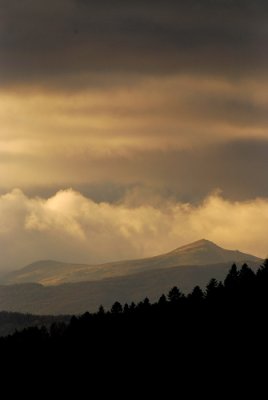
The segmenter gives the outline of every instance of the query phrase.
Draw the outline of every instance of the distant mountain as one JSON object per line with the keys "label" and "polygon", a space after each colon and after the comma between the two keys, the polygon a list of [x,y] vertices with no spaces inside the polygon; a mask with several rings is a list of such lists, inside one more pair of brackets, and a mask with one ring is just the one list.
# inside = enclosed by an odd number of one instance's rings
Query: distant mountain
{"label": "distant mountain", "polygon": [[39,315],[25,314],[14,312],[9,312],[3,311],[5,312],[0,312],[0,337],[10,335],[16,331],[20,331],[27,328],[32,327],[37,327],[41,328],[43,325],[49,329],[52,324],[56,322],[57,323],[65,323],[67,324],[70,320],[71,316],[61,316],[63,315],[55,316],[47,316],[43,315],[43,316]]}
{"label": "distant mountain", "polygon": [[147,296],[154,302],[162,293],[166,293],[175,285],[187,294],[196,285],[204,287],[213,276],[220,281],[225,277],[229,269],[235,261],[239,267],[246,262],[255,270],[263,261],[254,256],[236,251],[224,249],[207,240],[200,240],[188,245],[180,247],[168,253],[153,257],[143,259],[114,262],[98,265],[71,264],[53,261],[40,261],[32,264],[18,271],[12,272],[3,279],[0,288],[0,310],[39,314],[78,314],[87,311],[96,311],[101,304],[108,308],[117,300],[123,303],[133,301],[137,302],[142,300]]}
{"label": "distant mountain", "polygon": [[[223,280],[231,266],[232,262],[226,263],[214,264],[203,266],[171,267],[138,272],[138,273],[122,277],[108,278],[96,281],[69,283],[56,286],[44,286],[34,283],[30,283],[11,285],[4,285],[0,286],[0,310],[15,311],[24,313],[45,314],[80,314],[86,311],[97,311],[100,304],[104,305],[106,309],[110,308],[113,303],[118,300],[123,304],[126,302],[138,302],[147,297],[152,301],[156,301],[162,293],[168,293],[169,290],[176,285],[185,293],[191,291],[194,286],[199,284],[203,289],[212,277],[218,280]],[[250,262],[249,265],[255,271],[261,263],[258,262]]]}
{"label": "distant mountain", "polygon": [[27,266],[20,270],[10,273],[0,280],[2,284],[39,283],[46,286],[57,285],[65,283],[70,283],[90,281],[97,281],[108,278],[129,276],[134,274],[173,267],[179,267],[209,265],[227,263],[229,265],[234,262],[241,264],[245,262],[250,263],[260,263],[262,260],[254,256],[237,251],[224,249],[209,241],[204,239],[178,248],[168,253],[153,257],[141,259],[112,262],[98,265],[73,264],[54,261],[39,261]]}

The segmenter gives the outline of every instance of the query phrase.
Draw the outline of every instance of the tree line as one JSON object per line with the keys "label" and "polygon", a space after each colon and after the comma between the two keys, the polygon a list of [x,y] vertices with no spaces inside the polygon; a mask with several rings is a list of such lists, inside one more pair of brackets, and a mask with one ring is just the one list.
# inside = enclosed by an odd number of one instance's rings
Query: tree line
{"label": "tree line", "polygon": [[22,344],[34,345],[59,346],[76,344],[90,347],[91,343],[102,343],[103,347],[112,348],[115,343],[120,347],[131,338],[135,339],[134,343],[142,343],[151,336],[151,344],[155,339],[166,338],[170,344],[175,340],[188,340],[198,331],[197,341],[210,337],[214,341],[213,331],[217,333],[217,337],[221,337],[225,331],[227,336],[233,332],[241,333],[250,332],[254,335],[256,330],[264,327],[267,317],[268,285],[268,259],[255,273],[245,263],[239,270],[234,263],[223,282],[211,279],[203,291],[198,285],[186,296],[176,285],[166,294],[161,295],[158,301],[152,304],[148,298],[138,303],[122,304],[116,301],[108,311],[101,305],[97,313],[87,312],[80,316],[73,316],[69,322],[55,322],[49,327],[31,327],[0,339],[0,347],[5,347]]}
{"label": "tree line", "polygon": [[[98,393],[122,390],[125,398],[129,398],[132,391],[138,388],[137,398],[142,397],[142,388],[145,384],[148,390],[157,393],[159,385],[163,384],[165,391],[171,386],[180,394],[183,383],[187,383],[188,396],[195,387],[199,393],[200,381],[208,383],[208,393],[212,391],[211,383],[216,382],[220,391],[235,384],[239,389],[244,388],[254,374],[258,376],[266,372],[266,362],[268,354],[268,331],[267,326],[268,312],[268,259],[255,273],[245,263],[240,270],[234,263],[222,283],[212,278],[204,290],[197,286],[187,296],[176,286],[153,303],[147,298],[138,303],[122,304],[116,301],[108,311],[101,306],[97,312],[71,317],[69,322],[60,321],[52,323],[50,327],[40,326],[30,327],[0,339],[0,353],[1,365],[12,374],[27,376],[25,382],[34,375],[40,383],[40,387],[56,381],[61,390],[68,392],[69,383],[75,382],[75,388],[84,387],[91,391],[95,381]],[[64,384],[59,380],[60,374],[65,374]],[[213,392],[213,396],[217,398],[218,394]],[[124,392],[126,384],[129,390]]]}

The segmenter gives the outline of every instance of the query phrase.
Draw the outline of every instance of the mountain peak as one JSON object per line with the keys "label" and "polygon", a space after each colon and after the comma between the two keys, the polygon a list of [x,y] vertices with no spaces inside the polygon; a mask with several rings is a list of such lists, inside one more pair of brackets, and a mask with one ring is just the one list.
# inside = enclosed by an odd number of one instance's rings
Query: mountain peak
{"label": "mountain peak", "polygon": [[201,239],[195,242],[195,243],[206,244],[211,244],[215,245],[215,243],[207,239],[203,238],[204,239]]}
{"label": "mountain peak", "polygon": [[241,252],[236,250],[229,250],[221,247],[209,240],[205,239],[200,239],[200,240],[187,244],[176,249],[167,255],[172,256],[178,258],[180,264],[189,265],[201,265],[217,263],[223,263],[228,262],[232,263],[237,262],[245,262],[256,261],[260,260],[257,257],[247,254]]}
{"label": "mountain peak", "polygon": [[213,242],[207,239],[203,238],[203,239],[198,240],[189,244],[190,245],[197,245],[195,246],[203,245],[207,245],[211,246],[211,245],[219,247],[220,246],[218,246]]}
{"label": "mountain peak", "polygon": [[18,271],[11,273],[5,278],[4,283],[18,283],[33,282],[40,283],[44,285],[57,285],[62,283],[88,281],[97,281],[102,279],[129,275],[138,273],[142,271],[147,272],[151,270],[167,269],[171,267],[204,266],[223,264],[230,266],[234,263],[254,263],[263,261],[254,256],[237,251],[224,249],[211,241],[203,238],[192,243],[180,247],[167,253],[148,258],[133,260],[128,260],[96,265],[89,265],[68,263],[64,263],[53,261],[41,261],[30,265]]}
{"label": "mountain peak", "polygon": [[202,248],[213,249],[220,249],[220,247],[216,244],[213,242],[206,239],[201,239],[194,242],[181,246],[173,251],[175,251],[175,252],[179,251],[195,249]]}

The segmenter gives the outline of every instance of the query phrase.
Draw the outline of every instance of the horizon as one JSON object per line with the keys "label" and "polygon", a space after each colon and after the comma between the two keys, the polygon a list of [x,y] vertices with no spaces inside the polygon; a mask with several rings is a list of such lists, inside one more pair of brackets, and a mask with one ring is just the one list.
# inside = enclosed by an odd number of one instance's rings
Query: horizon
{"label": "horizon", "polygon": [[1,8],[0,73],[0,115],[1,121],[0,144],[0,272],[12,270],[40,259],[65,259],[69,262],[93,264],[119,260],[142,258],[164,253],[204,236],[224,248],[232,248],[265,259],[268,255],[267,235],[268,231],[268,113],[268,58],[265,50],[268,37],[267,25],[268,5],[261,0],[245,1],[158,0],[152,3],[141,0],[131,3],[118,0],[107,2],[80,0],[56,0],[48,4],[40,0],[25,0],[23,7],[17,0],[11,0]]}

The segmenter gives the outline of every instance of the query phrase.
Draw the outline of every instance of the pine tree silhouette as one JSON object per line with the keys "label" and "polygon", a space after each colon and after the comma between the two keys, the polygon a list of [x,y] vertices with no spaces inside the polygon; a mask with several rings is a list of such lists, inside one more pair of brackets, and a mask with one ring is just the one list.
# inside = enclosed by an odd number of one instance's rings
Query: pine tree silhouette
{"label": "pine tree silhouette", "polygon": [[117,301],[112,305],[111,309],[111,313],[114,314],[119,314],[123,312],[123,309],[121,304]]}

